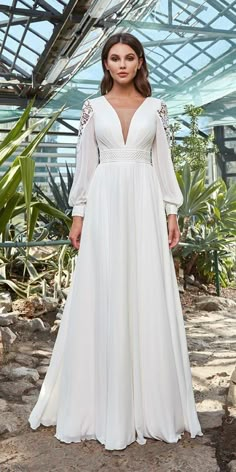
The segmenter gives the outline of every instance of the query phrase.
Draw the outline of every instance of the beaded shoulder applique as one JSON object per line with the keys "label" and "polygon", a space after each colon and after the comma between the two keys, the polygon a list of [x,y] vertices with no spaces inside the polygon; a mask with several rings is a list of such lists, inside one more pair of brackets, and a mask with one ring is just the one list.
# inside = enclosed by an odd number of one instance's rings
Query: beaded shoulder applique
{"label": "beaded shoulder applique", "polygon": [[84,103],[82,109],[79,128],[78,133],[78,137],[80,138],[83,132],[84,128],[88,122],[93,112],[93,109],[89,100],[87,98]]}
{"label": "beaded shoulder applique", "polygon": [[161,107],[159,111],[158,112],[162,121],[163,127],[164,127],[167,138],[168,143],[170,146],[170,132],[169,123],[168,112],[166,103],[162,100],[161,103]]}

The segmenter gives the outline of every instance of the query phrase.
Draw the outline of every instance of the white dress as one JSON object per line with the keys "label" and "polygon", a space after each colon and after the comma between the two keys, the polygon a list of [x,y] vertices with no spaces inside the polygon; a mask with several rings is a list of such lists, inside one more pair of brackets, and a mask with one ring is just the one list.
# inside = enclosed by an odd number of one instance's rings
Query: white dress
{"label": "white dress", "polygon": [[71,287],[48,369],[36,404],[29,417],[30,427],[36,429],[40,425],[56,425],[55,438],[67,443],[96,438],[107,450],[122,449],[136,440],[140,444],[145,444],[147,438],[154,438],[171,443],[177,442],[184,431],[190,432],[192,438],[202,434],[196,411],[183,317],[171,249],[169,250],[166,214],[177,212],[183,201],[173,167],[168,140],[168,121],[166,104],[159,99],[148,96],[136,110],[115,110],[104,95],[84,102],[80,124],[76,171],[70,199],[74,215],[84,216],[80,247]]}

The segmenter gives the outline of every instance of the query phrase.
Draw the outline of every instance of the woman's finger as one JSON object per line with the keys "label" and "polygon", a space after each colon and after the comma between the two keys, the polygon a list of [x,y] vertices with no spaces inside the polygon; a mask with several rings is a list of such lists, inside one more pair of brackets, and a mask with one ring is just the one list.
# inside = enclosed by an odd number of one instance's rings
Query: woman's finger
{"label": "woman's finger", "polygon": [[73,237],[73,236],[69,238],[73,247],[77,249],[79,249],[80,241],[76,238],[78,237]]}

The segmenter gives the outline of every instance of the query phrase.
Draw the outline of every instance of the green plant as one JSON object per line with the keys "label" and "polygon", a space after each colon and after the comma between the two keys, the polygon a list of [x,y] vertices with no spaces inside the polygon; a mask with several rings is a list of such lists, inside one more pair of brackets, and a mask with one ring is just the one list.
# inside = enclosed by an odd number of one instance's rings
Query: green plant
{"label": "green plant", "polygon": [[184,108],[186,113],[190,118],[189,129],[190,127],[190,132],[188,136],[184,136],[180,144],[176,141],[176,133],[179,131],[181,127],[179,123],[175,123],[170,126],[172,141],[172,155],[176,170],[181,170],[186,162],[190,165],[190,170],[205,169],[206,167],[207,157],[209,152],[215,152],[217,148],[213,141],[213,135],[205,136],[201,136],[199,132],[198,121],[199,116],[202,114],[203,110],[201,107],[195,107],[192,105],[186,105]]}
{"label": "green plant", "polygon": [[187,162],[183,169],[176,174],[183,196],[184,200],[179,212],[179,223],[181,234],[180,245],[172,252],[177,256],[181,258],[181,263],[184,269],[185,275],[194,274],[205,281],[212,281],[214,270],[214,249],[218,254],[221,284],[225,287],[228,282],[228,276],[233,265],[232,253],[230,246],[236,239],[236,184],[227,189],[225,182],[220,178],[209,186],[206,186],[205,169],[199,169],[191,172],[189,164]]}
{"label": "green plant", "polygon": [[[62,109],[54,113],[50,119],[35,120],[29,127],[27,125],[34,102],[33,98],[16,124],[0,144],[0,165],[9,161],[8,169],[0,179],[0,228],[1,240],[29,241],[36,237],[39,230],[38,223],[40,215],[49,216],[52,220],[63,221],[67,232],[71,224],[71,218],[49,202],[42,201],[32,194],[35,164],[32,156],[38,145],[60,114]],[[30,256],[29,250],[18,249],[12,250],[0,250],[0,284],[8,285],[20,296],[26,297],[29,293],[40,290],[41,279],[49,273],[44,271],[45,266],[40,266],[40,274],[37,270],[38,261]],[[42,128],[34,137],[29,136],[38,128]],[[22,143],[31,137],[24,148]],[[12,154],[16,152],[16,157],[12,160]],[[45,228],[42,228],[42,234],[45,234]]]}
{"label": "green plant", "polygon": [[[3,240],[5,239],[4,233],[6,226],[11,219],[17,215],[22,214],[26,214],[27,228],[27,239],[31,241],[33,234],[34,228],[40,211],[41,212],[63,220],[69,228],[71,221],[63,212],[56,209],[49,204],[43,203],[32,197],[32,191],[35,163],[32,156],[39,143],[44,137],[63,109],[58,110],[60,111],[55,112],[45,125],[14,159],[9,165],[8,169],[0,179],[0,230]],[[0,145],[0,165],[7,161],[38,126],[43,124],[46,119],[37,120],[25,130],[23,129],[28,121],[34,102],[34,98],[25,110],[21,117],[13,128],[6,136]],[[21,185],[23,191],[19,190]]]}
{"label": "green plant", "polygon": [[[55,178],[48,168],[49,178],[49,189],[51,193],[50,197],[48,193],[44,192],[40,186],[34,183],[34,191],[36,196],[40,201],[48,203],[56,209],[58,209],[66,215],[71,217],[72,209],[69,205],[69,196],[73,181],[73,174],[66,162],[67,176],[66,181],[59,170],[59,184],[56,180],[58,177]],[[44,224],[48,229],[50,238],[53,237],[63,238],[67,236],[68,232],[67,226],[63,220],[53,218],[48,215],[40,213],[39,218]]]}

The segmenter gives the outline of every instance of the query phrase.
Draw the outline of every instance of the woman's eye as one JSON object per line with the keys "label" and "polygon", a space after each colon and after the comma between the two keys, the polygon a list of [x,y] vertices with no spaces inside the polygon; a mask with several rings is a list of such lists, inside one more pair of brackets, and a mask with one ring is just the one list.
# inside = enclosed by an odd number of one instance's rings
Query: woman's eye
{"label": "woman's eye", "polygon": [[[135,59],[133,58],[135,57],[131,56],[127,58],[128,61],[132,61]],[[116,57],[111,57],[111,60],[114,61],[120,60]]]}

